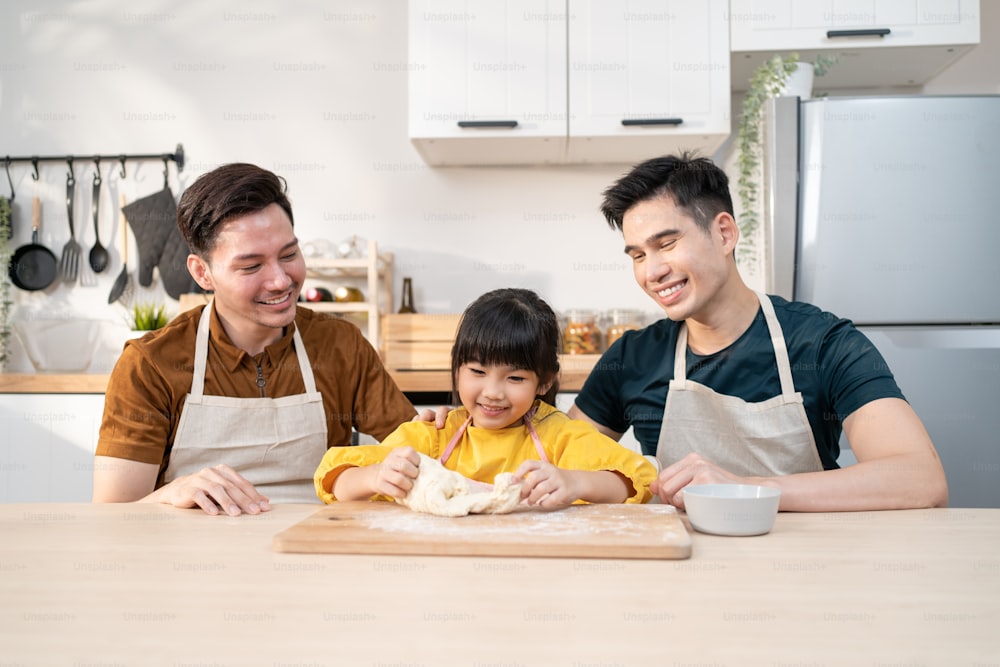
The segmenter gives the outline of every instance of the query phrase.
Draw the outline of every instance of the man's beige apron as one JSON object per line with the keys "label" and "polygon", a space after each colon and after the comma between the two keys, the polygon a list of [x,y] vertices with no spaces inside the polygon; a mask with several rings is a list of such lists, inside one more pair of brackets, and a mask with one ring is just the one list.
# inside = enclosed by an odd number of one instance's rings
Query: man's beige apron
{"label": "man's beige apron", "polygon": [[318,502],[312,476],[327,449],[327,429],[322,397],[316,389],[313,373],[298,328],[293,331],[293,343],[307,393],[279,398],[238,398],[204,395],[204,380],[208,351],[210,312],[213,306],[211,302],[202,312],[197,333],[192,387],[183,407],[164,479],[166,482],[224,462],[249,481],[273,503],[292,502]]}
{"label": "man's beige apron", "polygon": [[686,379],[687,328],[683,322],[680,326],[675,352],[674,378],[670,382],[656,454],[661,469],[695,451],[729,472],[743,476],[773,476],[823,470],[800,393],[795,392],[785,340],[770,299],[765,294],[757,293],[770,334],[776,357],[782,394],[762,402],[749,403],[737,397],[719,394],[708,387]]}

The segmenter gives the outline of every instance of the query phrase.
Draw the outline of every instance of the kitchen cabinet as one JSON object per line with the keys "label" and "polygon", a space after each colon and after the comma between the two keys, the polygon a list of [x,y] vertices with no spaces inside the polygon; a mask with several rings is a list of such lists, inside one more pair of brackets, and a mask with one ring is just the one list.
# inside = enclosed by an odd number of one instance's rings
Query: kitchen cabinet
{"label": "kitchen cabinet", "polygon": [[409,127],[411,141],[426,162],[433,165],[547,164],[560,163],[633,163],[657,154],[689,149],[711,154],[730,133],[729,46],[726,0],[692,3],[679,0],[630,0],[624,4],[593,0],[474,2],[465,0],[410,0]]}
{"label": "kitchen cabinet", "polygon": [[566,162],[637,162],[657,155],[693,149],[710,156],[730,133],[729,33],[726,1],[650,0],[613,3],[602,0],[569,0],[569,137]]}
{"label": "kitchen cabinet", "polygon": [[816,85],[826,88],[855,88],[918,85],[924,83],[977,44],[980,39],[979,0],[818,0],[806,2],[787,0],[730,0],[732,78],[734,90],[744,90],[755,68],[774,53],[798,53],[802,61],[811,61],[818,53],[835,54],[838,61]]}
{"label": "kitchen cabinet", "polygon": [[104,404],[104,394],[0,394],[0,481],[0,502],[89,502],[92,494],[94,459]]}
{"label": "kitchen cabinet", "polygon": [[485,3],[460,0],[411,0],[409,7],[409,132],[414,145],[427,163],[437,165],[461,164],[554,163],[563,160],[566,138],[566,49],[565,0],[507,0]]}

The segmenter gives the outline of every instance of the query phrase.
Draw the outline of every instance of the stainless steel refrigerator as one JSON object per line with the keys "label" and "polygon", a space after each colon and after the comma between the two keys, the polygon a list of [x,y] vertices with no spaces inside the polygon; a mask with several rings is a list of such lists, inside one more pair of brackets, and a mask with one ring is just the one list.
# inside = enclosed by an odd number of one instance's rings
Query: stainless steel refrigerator
{"label": "stainless steel refrigerator", "polygon": [[768,292],[807,302],[853,321],[880,349],[904,394],[924,422],[941,457],[948,478],[951,507],[1000,507],[1000,208],[1000,95],[980,96],[907,96],[826,98],[807,100],[786,96],[775,101],[766,127],[765,172],[766,176]]}

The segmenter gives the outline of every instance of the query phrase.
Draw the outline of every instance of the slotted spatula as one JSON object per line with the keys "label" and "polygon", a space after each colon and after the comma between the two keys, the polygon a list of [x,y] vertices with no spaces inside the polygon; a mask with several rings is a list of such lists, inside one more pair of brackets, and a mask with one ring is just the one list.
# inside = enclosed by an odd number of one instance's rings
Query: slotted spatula
{"label": "slotted spatula", "polygon": [[108,300],[109,304],[116,302],[128,291],[125,301],[131,300],[131,284],[127,266],[127,258],[128,236],[127,232],[128,224],[123,210],[126,204],[125,195],[120,195],[120,217],[122,229],[122,256],[123,266],[111,289]]}
{"label": "slotted spatula", "polygon": [[77,280],[82,248],[75,238],[73,214],[73,205],[75,194],[75,178],[71,170],[67,177],[67,191],[66,198],[70,238],[64,246],[59,264],[59,273],[62,280],[71,283]]}

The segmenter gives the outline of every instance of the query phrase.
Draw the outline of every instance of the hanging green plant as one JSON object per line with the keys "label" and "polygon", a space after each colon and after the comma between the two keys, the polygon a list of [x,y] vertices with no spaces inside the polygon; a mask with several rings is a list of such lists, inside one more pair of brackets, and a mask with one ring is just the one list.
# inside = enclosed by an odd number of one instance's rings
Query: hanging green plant
{"label": "hanging green plant", "polygon": [[[742,238],[750,238],[756,231],[759,224],[759,192],[762,175],[760,170],[763,157],[762,136],[761,138],[764,104],[771,98],[782,92],[789,77],[799,66],[799,58],[797,52],[784,56],[776,54],[764,62],[754,71],[744,98],[738,128],[737,142],[738,146],[737,167],[738,171],[737,192],[742,205],[742,209],[739,226]],[[837,57],[819,54],[812,65],[815,76],[824,76]],[[752,252],[751,246],[741,245],[741,252]]]}
{"label": "hanging green plant", "polygon": [[11,333],[10,318],[12,305],[11,290],[11,284],[8,269],[12,255],[12,250],[10,245],[11,229],[11,201],[7,198],[0,195],[0,267],[2,271],[0,275],[0,373],[5,369],[8,358],[8,347]]}

